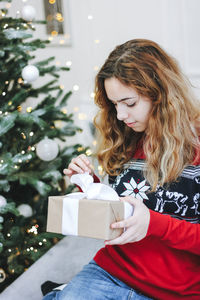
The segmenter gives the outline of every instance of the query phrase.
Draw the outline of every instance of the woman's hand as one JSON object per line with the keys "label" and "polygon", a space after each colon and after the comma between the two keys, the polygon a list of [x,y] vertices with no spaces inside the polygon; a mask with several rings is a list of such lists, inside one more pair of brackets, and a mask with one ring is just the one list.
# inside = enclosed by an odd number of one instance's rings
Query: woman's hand
{"label": "woman's hand", "polygon": [[122,201],[126,201],[130,203],[130,204],[134,206],[134,211],[133,216],[130,217],[124,220],[111,224],[111,228],[124,228],[126,229],[120,236],[115,239],[107,241],[105,241],[105,245],[122,245],[127,243],[139,241],[143,239],[146,235],[148,230],[150,219],[150,214],[149,210],[144,204],[142,201],[131,196],[126,196],[128,197],[123,197],[119,199]]}
{"label": "woman's hand", "polygon": [[68,167],[68,168],[63,170],[63,173],[69,177],[70,177],[75,174],[81,174],[87,172],[91,173],[93,172],[93,168],[90,161],[85,154],[81,154],[75,158],[73,158]]}

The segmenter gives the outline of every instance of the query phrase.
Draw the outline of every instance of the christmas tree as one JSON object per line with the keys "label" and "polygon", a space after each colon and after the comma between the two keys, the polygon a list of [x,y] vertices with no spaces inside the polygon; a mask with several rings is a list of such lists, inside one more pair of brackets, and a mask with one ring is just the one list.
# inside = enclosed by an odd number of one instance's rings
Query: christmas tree
{"label": "christmas tree", "polygon": [[[66,137],[75,135],[80,128],[73,125],[73,115],[66,112],[66,102],[71,94],[71,91],[65,93],[58,83],[60,71],[69,71],[68,67],[57,67],[53,63],[53,57],[34,63],[30,62],[36,58],[32,53],[40,48],[45,48],[49,42],[33,38],[34,26],[30,14],[25,21],[23,17],[10,18],[6,9],[0,9],[0,126],[0,247],[0,292],[4,289],[63,236],[45,232],[48,200],[49,195],[67,194],[73,190],[73,186],[66,186],[62,171],[66,167],[73,157],[85,152],[84,148],[79,144],[60,147],[60,140],[66,144]],[[40,87],[34,88],[32,82],[47,74],[54,78]],[[42,100],[34,107],[25,107],[26,100],[31,97]],[[56,126],[59,121],[62,126]]]}

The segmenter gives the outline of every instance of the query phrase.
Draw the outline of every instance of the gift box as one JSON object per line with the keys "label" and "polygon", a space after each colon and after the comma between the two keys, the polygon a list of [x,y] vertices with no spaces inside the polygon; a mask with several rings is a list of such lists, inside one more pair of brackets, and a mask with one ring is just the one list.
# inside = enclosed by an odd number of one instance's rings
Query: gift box
{"label": "gift box", "polygon": [[125,219],[132,214],[133,208],[130,204],[119,201],[119,197],[115,191],[109,186],[99,183],[93,183],[93,177],[87,174],[83,174],[79,175],[73,175],[70,181],[80,186],[83,192],[72,193],[64,196],[50,196],[48,202],[47,231],[50,232],[60,233],[64,235],[75,235],[107,240],[116,238],[122,233],[124,229],[111,229],[110,225],[115,222]]}

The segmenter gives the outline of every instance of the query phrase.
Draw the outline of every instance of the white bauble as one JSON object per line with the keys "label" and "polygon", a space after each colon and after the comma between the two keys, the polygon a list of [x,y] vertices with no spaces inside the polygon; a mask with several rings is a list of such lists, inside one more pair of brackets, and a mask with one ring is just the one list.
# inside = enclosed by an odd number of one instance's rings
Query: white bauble
{"label": "white bauble", "polygon": [[33,215],[33,211],[30,205],[26,204],[21,204],[16,208],[19,210],[20,214],[24,216],[25,217],[31,217]]}
{"label": "white bauble", "polygon": [[7,203],[7,202],[6,198],[1,195],[0,196],[0,207],[4,207]]}
{"label": "white bauble", "polygon": [[22,18],[28,21],[33,21],[31,20],[35,19],[36,15],[36,10],[33,6],[29,5],[25,5],[22,9],[21,12]]}
{"label": "white bauble", "polygon": [[39,71],[37,67],[33,65],[28,65],[24,67],[22,71],[22,75],[23,79],[29,83],[30,82],[32,82],[36,80],[37,78],[38,80],[39,75]]}
{"label": "white bauble", "polygon": [[55,141],[45,137],[45,138],[38,143],[36,147],[36,153],[38,157],[42,160],[46,161],[50,161],[56,158],[58,154],[59,150],[57,143]]}
{"label": "white bauble", "polygon": [[0,283],[1,283],[6,279],[6,275],[5,271],[1,268],[0,269]]}

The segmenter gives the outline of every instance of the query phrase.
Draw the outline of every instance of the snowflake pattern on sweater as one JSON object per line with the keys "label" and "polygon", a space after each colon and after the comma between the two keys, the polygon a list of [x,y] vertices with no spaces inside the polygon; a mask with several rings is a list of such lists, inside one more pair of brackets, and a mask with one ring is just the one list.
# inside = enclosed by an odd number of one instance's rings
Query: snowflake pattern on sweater
{"label": "snowflake pattern on sweater", "polygon": [[109,182],[119,195],[120,196],[126,196],[130,195],[141,200],[150,209],[164,214],[168,214],[176,218],[194,223],[200,223],[200,166],[188,166],[183,171],[176,182],[164,187],[158,186],[155,192],[150,192],[150,185],[146,181],[144,177],[143,172],[145,165],[145,161],[140,159],[136,160],[132,160],[124,165],[124,169],[120,175],[115,177],[109,177]]}

